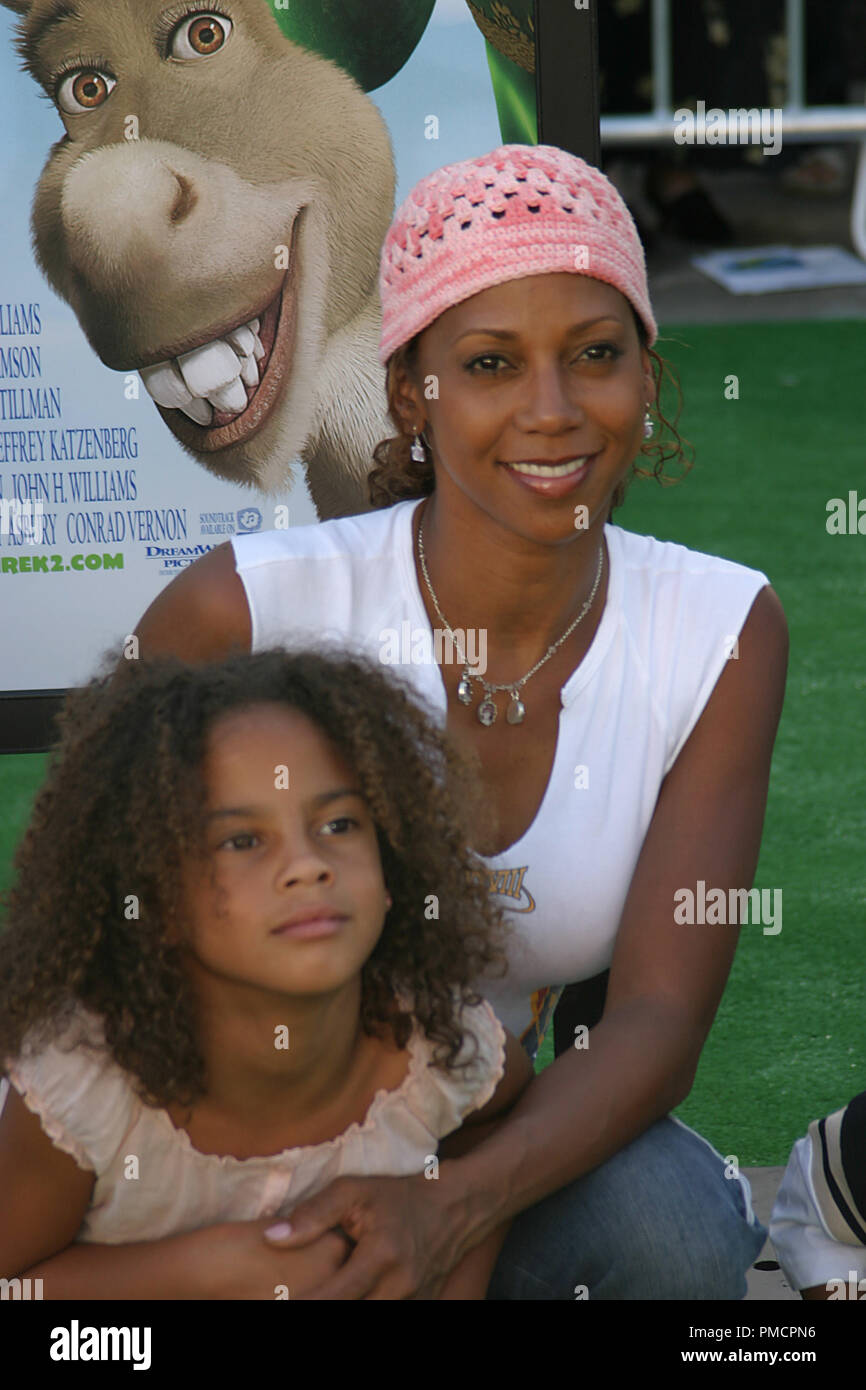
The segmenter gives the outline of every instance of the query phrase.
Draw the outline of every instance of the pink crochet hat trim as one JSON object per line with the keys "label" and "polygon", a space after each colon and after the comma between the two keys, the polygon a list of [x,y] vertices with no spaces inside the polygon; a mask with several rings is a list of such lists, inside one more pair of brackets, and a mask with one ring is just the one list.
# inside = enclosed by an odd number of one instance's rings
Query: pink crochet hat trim
{"label": "pink crochet hat trim", "polygon": [[658,330],[649,299],[644,252],[633,219],[615,187],[597,168],[555,146],[504,145],[486,155],[442,167],[418,182],[397,211],[382,248],[379,279],[383,318],[379,357],[383,366],[393,353],[452,306],[493,285],[523,276],[566,271],[608,282],[629,299],[646,328],[649,346],[657,340]]}

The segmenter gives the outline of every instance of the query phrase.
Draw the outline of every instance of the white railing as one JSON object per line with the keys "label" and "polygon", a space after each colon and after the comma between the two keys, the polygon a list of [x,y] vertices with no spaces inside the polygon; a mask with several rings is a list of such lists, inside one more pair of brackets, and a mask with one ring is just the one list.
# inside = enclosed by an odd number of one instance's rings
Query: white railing
{"label": "white railing", "polygon": [[[860,143],[853,188],[850,221],[850,232],[853,245],[862,259],[866,260],[866,106],[804,106],[804,0],[786,0],[787,64],[787,100],[782,108],[781,127],[783,140],[802,142],[856,141]],[[601,116],[600,127],[602,145],[610,147],[673,144],[677,125],[672,104],[671,31],[670,0],[652,0],[652,36],[651,43],[654,101],[653,111],[645,114]],[[727,141],[727,112],[713,111],[713,130],[721,144]],[[700,110],[695,116],[695,143],[703,143],[708,113]],[[730,141],[736,143],[739,121]]]}

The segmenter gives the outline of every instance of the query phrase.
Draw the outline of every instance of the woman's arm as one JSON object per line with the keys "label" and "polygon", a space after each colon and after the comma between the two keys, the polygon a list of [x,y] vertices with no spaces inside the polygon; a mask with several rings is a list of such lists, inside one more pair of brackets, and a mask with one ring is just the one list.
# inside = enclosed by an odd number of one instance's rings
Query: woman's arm
{"label": "woman's arm", "polygon": [[[461,1128],[441,1141],[438,1152],[440,1159],[458,1158],[472,1151],[496,1130],[534,1077],[533,1067],[519,1041],[506,1030],[505,1069],[496,1091],[485,1106],[465,1118]],[[510,1218],[500,1224],[483,1240],[466,1254],[450,1275],[438,1296],[440,1300],[469,1300],[484,1299],[497,1261],[511,1224]]]}
{"label": "woman's arm", "polygon": [[295,1210],[292,1220],[299,1244],[327,1225],[340,1224],[358,1244],[342,1272],[319,1292],[319,1297],[363,1298],[389,1278],[393,1287],[402,1279],[429,1298],[464,1254],[506,1220],[604,1162],[686,1097],[727,979],[738,936],[737,926],[681,925],[674,918],[677,891],[704,883],[722,889],[751,887],[758,859],[772,749],[782,706],[787,658],[787,629],[778,597],[767,587],[757,597],[741,633],[738,658],[729,660],[698,722],[661,789],[624,908],[615,946],[604,1018],[590,1035],[589,1047],[564,1054],[538,1076],[501,1126],[471,1153],[442,1164],[435,1194],[400,1197],[400,1220],[391,1219],[396,1194],[374,1186],[378,1180],[343,1180]]}
{"label": "woman's arm", "polygon": [[[438,1300],[485,1300],[492,1275],[511,1226],[511,1217],[500,1223],[477,1244],[466,1252],[448,1276],[437,1296]],[[451,1156],[456,1157],[471,1152],[497,1130],[500,1121],[492,1121],[487,1124],[463,1128],[459,1133],[463,1141]]]}
{"label": "woman's arm", "polygon": [[218,659],[233,650],[249,651],[251,647],[251,620],[244,587],[236,571],[232,546],[225,542],[178,574],[155,599],[141,619],[136,629],[141,659],[160,654],[172,654],[185,661],[200,662]]}

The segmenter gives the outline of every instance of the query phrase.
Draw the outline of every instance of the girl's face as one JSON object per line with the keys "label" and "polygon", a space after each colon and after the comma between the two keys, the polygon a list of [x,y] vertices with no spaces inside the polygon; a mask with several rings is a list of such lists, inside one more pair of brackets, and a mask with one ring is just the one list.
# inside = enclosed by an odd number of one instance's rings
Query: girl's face
{"label": "girl's face", "polygon": [[[447,310],[420,336],[415,384],[404,375],[401,397],[413,421],[428,418],[427,436],[436,461],[436,491],[463,508],[468,501],[515,532],[534,539],[575,537],[575,506],[585,504],[580,530],[607,516],[612,493],[641,448],[646,404],[656,397],[649,354],[641,347],[628,300],[615,287],[580,274],[555,273],[525,277],[494,286]],[[590,456],[588,465],[572,479],[528,483],[507,465],[524,462],[556,463]],[[433,376],[439,385],[435,396],[418,388]]]}
{"label": "girl's face", "polygon": [[[380,938],[386,912],[386,894],[374,824],[351,771],[320,730],[301,713],[275,703],[263,703],[223,716],[211,729],[205,767],[207,791],[207,853],[204,861],[192,860],[183,878],[189,946],[195,973],[291,995],[316,995],[335,992],[356,977]],[[290,927],[285,924],[325,909],[328,920]]]}

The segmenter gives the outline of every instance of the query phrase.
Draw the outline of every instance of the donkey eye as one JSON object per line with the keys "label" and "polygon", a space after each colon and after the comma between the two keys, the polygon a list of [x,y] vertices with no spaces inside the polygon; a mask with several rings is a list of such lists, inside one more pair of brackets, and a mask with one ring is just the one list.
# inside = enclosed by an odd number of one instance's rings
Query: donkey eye
{"label": "donkey eye", "polygon": [[57,103],[66,114],[78,114],[99,108],[105,102],[116,85],[116,80],[111,76],[96,69],[91,68],[76,70],[67,74],[60,83],[57,92]]}
{"label": "donkey eye", "polygon": [[232,22],[226,17],[212,13],[191,15],[176,27],[169,41],[169,56],[178,59],[192,59],[210,56],[223,48],[232,31]]}

